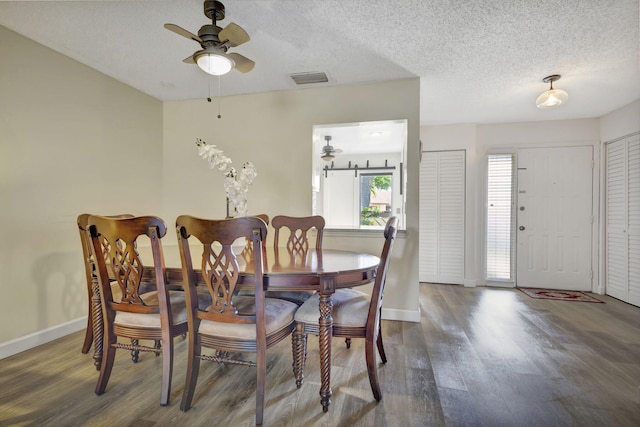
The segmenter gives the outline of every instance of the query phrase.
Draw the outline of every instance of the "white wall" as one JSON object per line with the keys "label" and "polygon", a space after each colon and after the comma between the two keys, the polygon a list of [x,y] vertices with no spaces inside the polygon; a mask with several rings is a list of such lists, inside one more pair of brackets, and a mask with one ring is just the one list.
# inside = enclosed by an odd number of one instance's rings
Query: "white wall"
{"label": "white wall", "polygon": [[601,123],[600,136],[602,142],[606,142],[632,133],[640,131],[640,98],[634,102],[612,112],[602,117],[600,123]]}
{"label": "white wall", "polygon": [[138,214],[157,213],[160,209],[162,142],[162,111],[160,102],[0,26],[0,181],[0,290],[0,358],[83,327],[87,310],[87,295],[82,255],[76,221],[78,214],[88,212],[109,214],[127,212]]}
{"label": "white wall", "polygon": [[[312,131],[314,125],[398,119],[408,119],[408,153],[418,153],[419,113],[419,79],[318,89],[307,89],[227,97],[221,98],[222,119],[216,119],[217,105],[203,100],[164,103],[164,160],[163,213],[168,220],[185,213],[210,218],[225,217],[225,197],[220,174],[208,168],[207,164],[196,155],[195,138],[201,138],[223,150],[238,165],[251,160],[259,173],[248,194],[248,209],[250,214],[267,213],[272,217],[278,214],[310,215],[312,207],[312,155]],[[407,169],[407,231],[398,237],[390,269],[385,296],[385,317],[419,320],[418,301],[417,237],[418,223],[418,163],[416,155],[409,155]],[[383,241],[382,234],[342,233],[325,233],[324,246],[379,254]]]}
{"label": "white wall", "polygon": [[[484,271],[485,213],[484,209],[486,196],[486,156],[490,153],[516,153],[519,148],[585,145],[593,146],[595,164],[593,177],[594,193],[593,211],[596,221],[594,225],[593,254],[594,278],[598,278],[598,236],[597,223],[599,216],[599,191],[600,123],[599,119],[582,119],[578,120],[565,120],[483,125],[469,124],[434,126],[422,126],[420,133],[424,151],[455,150],[466,150],[466,214],[465,237],[465,285],[470,286],[486,284]],[[594,279],[594,290],[597,290],[597,279]]]}

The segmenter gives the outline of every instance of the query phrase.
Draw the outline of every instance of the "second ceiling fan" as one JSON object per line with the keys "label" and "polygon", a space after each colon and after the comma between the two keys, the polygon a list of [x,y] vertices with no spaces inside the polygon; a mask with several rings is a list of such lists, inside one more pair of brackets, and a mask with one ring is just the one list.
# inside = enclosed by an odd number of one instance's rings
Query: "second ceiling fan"
{"label": "second ceiling fan", "polygon": [[321,158],[326,161],[328,161],[332,160],[335,156],[335,154],[342,153],[342,149],[337,149],[330,145],[330,141],[332,140],[332,137],[328,135],[327,134],[324,138],[326,142],[326,145],[322,147]]}
{"label": "second ceiling fan", "polygon": [[222,75],[227,73],[233,68],[245,74],[255,67],[255,62],[237,53],[228,53],[228,49],[248,42],[250,38],[246,31],[235,23],[231,23],[222,29],[217,23],[225,18],[225,7],[220,1],[204,0],[204,14],[212,20],[212,24],[206,24],[202,26],[196,35],[177,25],[168,23],[164,25],[165,28],[182,36],[198,42],[202,48],[182,61],[187,63],[196,64],[204,71],[213,75]]}

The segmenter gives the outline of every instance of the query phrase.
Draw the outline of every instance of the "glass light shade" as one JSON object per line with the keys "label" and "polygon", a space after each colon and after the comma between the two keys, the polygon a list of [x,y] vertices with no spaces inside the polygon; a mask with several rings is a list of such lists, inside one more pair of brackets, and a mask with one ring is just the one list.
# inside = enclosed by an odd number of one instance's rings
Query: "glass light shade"
{"label": "glass light shade", "polygon": [[328,162],[334,158],[334,155],[326,153],[321,156],[321,159]]}
{"label": "glass light shade", "polygon": [[196,57],[196,62],[199,67],[204,71],[209,74],[218,76],[223,75],[229,72],[234,66],[233,61],[229,58],[225,56],[215,53],[205,52]]}
{"label": "glass light shade", "polygon": [[568,94],[564,90],[558,89],[551,89],[546,91],[539,96],[536,101],[536,106],[541,109],[547,109],[556,107],[566,102],[568,98]]}

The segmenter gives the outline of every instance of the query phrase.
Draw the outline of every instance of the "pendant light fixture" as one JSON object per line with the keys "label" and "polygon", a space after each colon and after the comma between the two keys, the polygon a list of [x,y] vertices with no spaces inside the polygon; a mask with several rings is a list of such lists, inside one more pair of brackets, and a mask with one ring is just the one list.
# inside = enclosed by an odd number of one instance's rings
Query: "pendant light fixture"
{"label": "pendant light fixture", "polygon": [[545,109],[554,108],[566,102],[568,98],[568,94],[564,90],[558,89],[553,89],[553,82],[559,80],[561,77],[561,75],[551,75],[542,79],[542,82],[550,84],[550,89],[544,92],[537,98],[536,102],[536,106],[541,109]]}

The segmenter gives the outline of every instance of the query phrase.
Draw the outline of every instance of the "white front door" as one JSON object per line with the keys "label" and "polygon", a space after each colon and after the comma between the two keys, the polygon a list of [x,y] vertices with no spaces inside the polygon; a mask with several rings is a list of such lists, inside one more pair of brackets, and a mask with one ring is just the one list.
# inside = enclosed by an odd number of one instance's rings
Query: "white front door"
{"label": "white front door", "polygon": [[591,263],[592,239],[592,147],[560,147],[550,148],[520,149],[518,154],[517,231],[517,286],[556,289],[592,291],[592,267]]}

